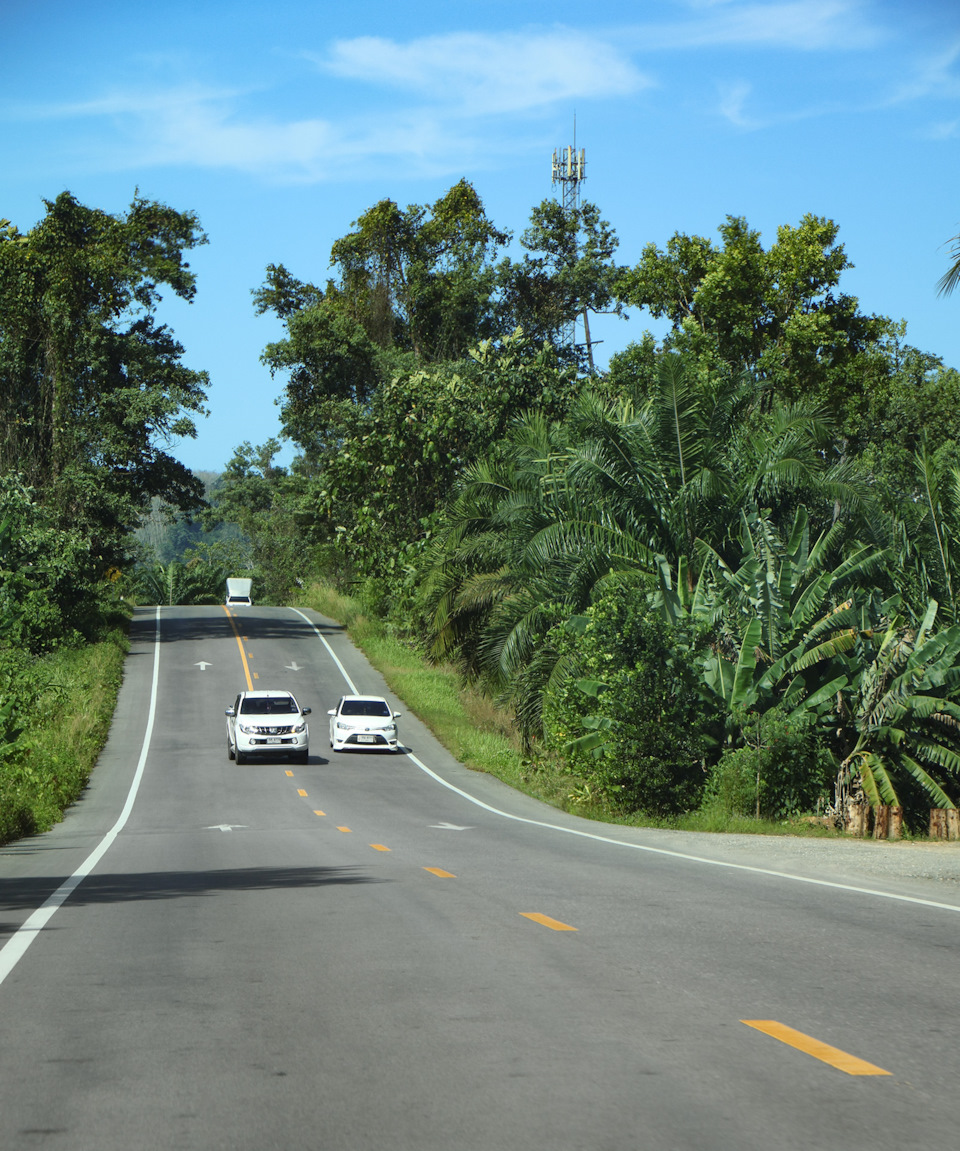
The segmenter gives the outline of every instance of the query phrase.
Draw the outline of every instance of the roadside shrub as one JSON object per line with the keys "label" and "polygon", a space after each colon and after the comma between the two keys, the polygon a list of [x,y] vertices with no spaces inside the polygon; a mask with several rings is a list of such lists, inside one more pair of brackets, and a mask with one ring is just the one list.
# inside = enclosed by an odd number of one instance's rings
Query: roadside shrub
{"label": "roadside shrub", "polygon": [[550,633],[569,672],[562,683],[549,692],[544,709],[544,729],[548,747],[565,757],[569,770],[584,781],[581,790],[593,800],[600,798],[621,811],[663,816],[697,808],[706,776],[705,759],[716,740],[718,721],[714,705],[703,696],[697,656],[706,644],[705,632],[689,619],[673,626],[647,604],[646,584],[640,576],[618,580],[583,616]]}
{"label": "roadside shrub", "polygon": [[819,801],[830,797],[836,772],[836,763],[822,736],[815,717],[799,715],[788,717],[777,707],[761,715],[744,715],[742,727],[746,738],[746,745],[725,751],[712,768],[703,793],[702,810],[719,810],[728,815],[747,815],[781,820],[815,809]]}

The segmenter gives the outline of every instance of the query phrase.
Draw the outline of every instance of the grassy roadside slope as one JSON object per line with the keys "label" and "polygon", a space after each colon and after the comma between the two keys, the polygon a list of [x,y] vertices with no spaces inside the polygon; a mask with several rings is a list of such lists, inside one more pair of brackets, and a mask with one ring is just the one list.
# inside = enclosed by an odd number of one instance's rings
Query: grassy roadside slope
{"label": "grassy roadside slope", "polygon": [[49,829],[61,819],[66,808],[80,795],[106,741],[119,692],[128,645],[126,633],[118,628],[107,640],[81,648],[61,651],[37,660],[13,685],[26,723],[15,750],[0,758],[0,843]]}
{"label": "grassy roadside slope", "polygon": [[519,741],[509,724],[485,696],[465,685],[454,667],[430,664],[410,646],[391,634],[381,621],[365,613],[359,603],[320,583],[304,587],[298,603],[346,626],[350,638],[384,677],[390,688],[458,760],[471,769],[491,774],[509,785],[561,809],[600,821],[701,831],[826,836],[836,834],[822,827],[800,822],[779,823],[716,812],[693,812],[667,820],[656,820],[638,815],[625,816],[595,802],[578,785],[579,781],[546,757],[525,758]]}

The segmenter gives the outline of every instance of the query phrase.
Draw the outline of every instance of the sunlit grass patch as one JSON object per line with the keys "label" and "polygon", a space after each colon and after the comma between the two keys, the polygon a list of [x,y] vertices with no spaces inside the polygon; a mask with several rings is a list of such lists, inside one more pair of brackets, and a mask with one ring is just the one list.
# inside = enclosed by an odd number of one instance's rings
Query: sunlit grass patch
{"label": "sunlit grass patch", "polygon": [[65,810],[82,792],[107,738],[122,678],[123,664],[128,645],[125,635],[118,631],[107,640],[86,647],[56,652],[32,663],[27,673],[13,680],[8,690],[21,693],[26,724],[18,749],[0,761],[0,842],[49,829],[61,819]]}

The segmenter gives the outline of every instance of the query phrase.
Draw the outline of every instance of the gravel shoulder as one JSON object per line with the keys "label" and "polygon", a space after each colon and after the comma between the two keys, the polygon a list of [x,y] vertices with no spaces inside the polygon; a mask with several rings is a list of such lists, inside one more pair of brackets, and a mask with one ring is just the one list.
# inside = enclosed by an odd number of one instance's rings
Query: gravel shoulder
{"label": "gravel shoulder", "polygon": [[960,911],[960,842],[851,840],[716,834],[639,829],[630,840],[651,848],[701,858],[713,862],[772,871],[820,881],[953,905]]}

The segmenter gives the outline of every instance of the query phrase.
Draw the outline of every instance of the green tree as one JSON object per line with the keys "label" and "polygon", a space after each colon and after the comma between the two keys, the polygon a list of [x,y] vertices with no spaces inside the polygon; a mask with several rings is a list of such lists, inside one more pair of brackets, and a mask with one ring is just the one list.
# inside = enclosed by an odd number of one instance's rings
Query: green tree
{"label": "green tree", "polygon": [[698,661],[707,645],[708,631],[697,621],[689,618],[673,626],[650,605],[649,580],[628,574],[609,582],[582,616],[575,616],[554,630],[552,639],[566,674],[555,676],[547,690],[544,705],[545,752],[563,757],[570,771],[583,780],[579,792],[623,810],[662,816],[697,807],[706,777],[705,764],[718,739],[718,715],[704,694]]}
{"label": "green tree", "polygon": [[[760,395],[751,381],[689,381],[679,356],[670,353],[660,359],[660,390],[638,410],[629,400],[605,400],[589,392],[580,396],[563,422],[555,425],[535,414],[517,422],[505,443],[489,458],[468,467],[433,551],[429,595],[433,608],[433,644],[438,652],[460,651],[468,663],[502,682],[532,685],[521,673],[555,621],[547,608],[560,603],[568,614],[583,610],[610,573],[640,571],[655,580],[665,564],[681,576],[686,594],[696,585],[705,554],[711,549],[734,557],[743,513],[764,505],[785,521],[811,492],[832,510],[838,499],[855,506],[860,494],[819,450],[823,429],[814,413],[778,406],[758,423],[751,418]],[[537,718],[535,703],[516,701],[521,714]]]}
{"label": "green tree", "polygon": [[805,401],[840,417],[850,394],[858,389],[858,358],[889,330],[889,320],[860,313],[856,298],[839,291],[840,274],[851,266],[842,245],[837,243],[838,225],[826,219],[806,214],[797,227],[780,226],[775,244],[764,250],[759,235],[743,218],[729,217],[720,228],[720,246],[703,237],[676,233],[662,250],[651,244],[644,249],[640,262],[620,275],[615,292],[624,303],[647,309],[652,316],[669,320],[672,328],[663,345],[716,370],[723,364],[736,373],[746,369],[771,386],[771,393],[788,402]]}
{"label": "green tree", "polygon": [[46,203],[46,216],[25,235],[5,220],[0,231],[0,471],[17,471],[62,522],[85,532],[103,569],[122,560],[125,538],[155,494],[176,507],[196,506],[201,490],[198,481],[162,448],[171,438],[196,434],[191,413],[202,413],[207,375],[185,368],[180,361],[183,350],[167,327],[156,323],[154,312],[164,286],[183,299],[192,300],[196,282],[183,253],[206,241],[195,216],[136,196],[127,213],[116,216],[84,206],[67,192]]}
{"label": "green tree", "polygon": [[419,360],[459,359],[476,341],[492,335],[490,303],[494,285],[493,257],[510,236],[492,225],[474,188],[463,179],[432,205],[400,208],[392,201],[383,200],[355,220],[356,230],[333,243],[330,261],[339,273],[337,300],[379,347],[396,346],[412,351]]}
{"label": "green tree", "polygon": [[[280,446],[278,439],[270,439],[264,445],[254,446],[247,442],[239,446],[209,493],[209,508],[201,515],[204,526],[210,530],[230,523],[238,526],[250,546],[210,548],[206,555],[214,564],[233,563],[234,569],[225,574],[238,575],[244,570],[255,577],[262,597],[269,602],[282,603],[309,570],[317,541],[316,516],[309,505],[306,476],[296,469],[291,470],[273,463]],[[237,563],[243,563],[242,570],[236,570]]]}
{"label": "green tree", "polygon": [[[532,209],[530,225],[521,235],[521,243],[528,253],[520,262],[506,259],[498,267],[500,324],[505,330],[520,328],[536,343],[550,342],[559,354],[594,373],[594,361],[589,335],[589,313],[621,312],[621,304],[612,297],[618,269],[612,259],[619,242],[611,225],[601,218],[599,208],[590,202],[570,211],[551,198]],[[584,318],[586,341],[581,348],[566,348],[565,332],[579,318]]]}

